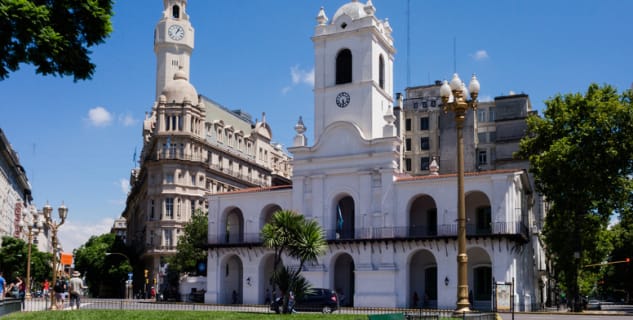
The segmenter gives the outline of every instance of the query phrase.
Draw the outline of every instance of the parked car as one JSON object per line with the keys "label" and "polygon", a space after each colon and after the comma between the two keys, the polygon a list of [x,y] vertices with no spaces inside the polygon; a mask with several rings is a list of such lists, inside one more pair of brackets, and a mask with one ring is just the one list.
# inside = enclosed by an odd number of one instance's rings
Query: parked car
{"label": "parked car", "polygon": [[589,299],[587,304],[586,307],[587,310],[601,310],[601,301],[593,299]]}
{"label": "parked car", "polygon": [[[309,293],[306,293],[303,297],[296,299],[293,309],[297,311],[319,312],[326,313],[331,313],[339,308],[339,303],[337,293],[329,289],[319,288],[312,288]],[[270,309],[278,314],[281,313],[281,299],[278,298],[270,304]]]}

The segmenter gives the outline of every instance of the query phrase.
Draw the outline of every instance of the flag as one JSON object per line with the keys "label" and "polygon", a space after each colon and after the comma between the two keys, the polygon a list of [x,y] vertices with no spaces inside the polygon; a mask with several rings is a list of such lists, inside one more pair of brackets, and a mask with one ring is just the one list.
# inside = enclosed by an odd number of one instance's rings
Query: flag
{"label": "flag", "polygon": [[133,155],[133,159],[132,160],[134,165],[136,163],[137,151],[137,147],[135,147],[135,150]]}
{"label": "flag", "polygon": [[343,218],[341,211],[340,205],[337,205],[338,216],[337,217],[337,229],[338,231],[342,231],[344,221]]}

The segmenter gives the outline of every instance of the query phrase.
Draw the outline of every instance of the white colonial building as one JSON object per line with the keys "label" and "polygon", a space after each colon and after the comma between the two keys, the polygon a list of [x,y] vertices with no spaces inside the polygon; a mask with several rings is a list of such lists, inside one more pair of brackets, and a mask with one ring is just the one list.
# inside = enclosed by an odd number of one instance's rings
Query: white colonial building
{"label": "white colonial building", "polygon": [[[454,172],[445,172],[432,163],[429,176],[411,176],[401,168],[401,140],[394,111],[393,72],[394,46],[389,23],[376,17],[371,0],[365,3],[352,1],[339,8],[329,21],[323,8],[319,11],[313,40],[315,51],[315,141],[310,145],[304,134],[306,129],[301,120],[297,123],[294,144],[289,150],[293,155],[292,185],[263,188],[254,188],[209,195],[209,247],[205,303],[230,303],[234,289],[238,294],[238,302],[248,304],[264,303],[273,266],[273,252],[261,246],[260,230],[277,210],[290,209],[318,221],[326,232],[327,253],[301,272],[315,286],[342,291],[349,306],[407,307],[414,305],[413,296],[428,297],[427,307],[454,308],[457,294],[457,178]],[[525,310],[540,300],[538,265],[541,249],[528,228],[535,220],[534,194],[527,171],[517,168],[467,172],[465,180],[467,227],[468,281],[475,309],[491,309],[493,281],[515,281],[516,305]],[[293,261],[286,259],[285,264],[293,265]]]}

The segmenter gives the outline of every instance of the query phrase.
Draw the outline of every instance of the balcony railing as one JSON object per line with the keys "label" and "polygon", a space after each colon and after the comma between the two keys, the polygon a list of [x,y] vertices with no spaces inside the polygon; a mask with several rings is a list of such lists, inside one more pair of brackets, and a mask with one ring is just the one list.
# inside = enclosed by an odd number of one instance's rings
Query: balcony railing
{"label": "balcony railing", "polygon": [[[326,240],[331,241],[352,240],[413,239],[427,239],[457,237],[457,224],[443,224],[435,226],[421,226],[384,227],[370,228],[364,228],[337,230],[324,230]],[[524,241],[528,241],[528,228],[521,222],[497,222],[485,227],[478,226],[474,224],[467,224],[466,229],[467,237],[499,237],[504,236],[511,237],[515,237]],[[215,239],[211,239],[211,245],[226,245],[259,244],[262,242],[261,233],[234,233],[215,235]]]}

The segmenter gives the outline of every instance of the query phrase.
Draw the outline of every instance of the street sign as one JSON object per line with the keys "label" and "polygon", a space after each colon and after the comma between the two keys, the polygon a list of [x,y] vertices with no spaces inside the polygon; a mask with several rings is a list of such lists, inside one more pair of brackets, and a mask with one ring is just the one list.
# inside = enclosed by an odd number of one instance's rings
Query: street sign
{"label": "street sign", "polygon": [[128,280],[132,280],[133,275],[134,274],[130,272],[129,274],[128,272]]}

